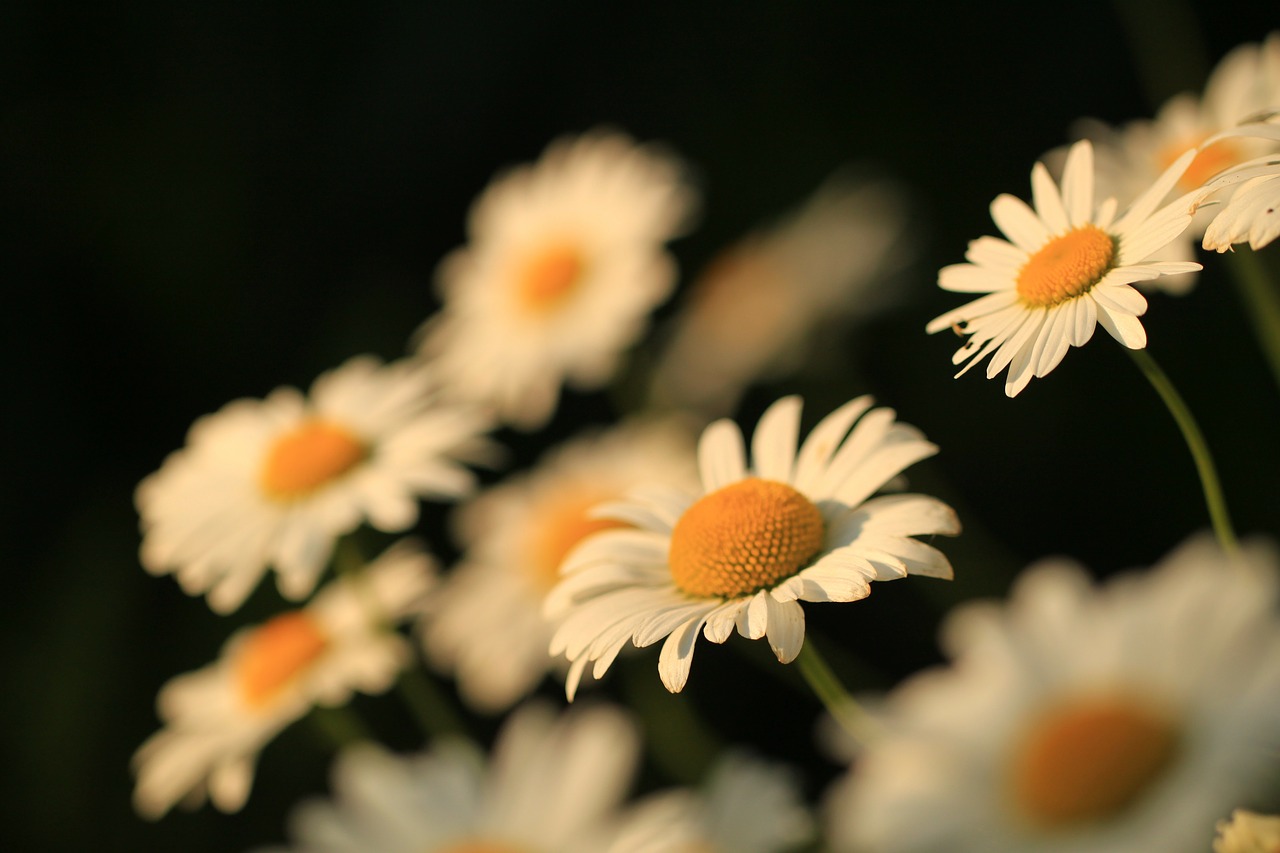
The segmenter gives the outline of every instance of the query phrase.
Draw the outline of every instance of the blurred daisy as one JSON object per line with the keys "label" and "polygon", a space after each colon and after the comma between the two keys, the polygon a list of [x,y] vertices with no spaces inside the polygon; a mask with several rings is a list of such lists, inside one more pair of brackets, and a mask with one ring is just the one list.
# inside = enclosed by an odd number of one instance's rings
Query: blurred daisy
{"label": "blurred daisy", "polygon": [[988,294],[927,324],[929,334],[950,328],[970,338],[952,357],[953,364],[969,361],[956,376],[962,375],[989,354],[993,354],[985,372],[990,379],[1008,366],[1005,393],[1013,398],[1035,377],[1043,377],[1056,367],[1071,346],[1084,346],[1099,322],[1121,344],[1137,350],[1146,346],[1146,333],[1138,318],[1146,311],[1146,299],[1131,286],[1134,282],[1201,268],[1198,263],[1149,261],[1150,256],[1186,229],[1194,213],[1193,195],[1155,209],[1196,155],[1187,150],[1117,219],[1114,197],[1095,205],[1091,143],[1084,140],[1071,147],[1060,191],[1041,162],[1032,171],[1034,210],[1016,197],[1001,194],[991,205],[991,215],[1008,240],[984,236],[970,243],[966,256],[969,262],[945,267],[939,272],[939,286],[948,291]]}
{"label": "blurred daisy", "polygon": [[794,370],[815,346],[814,334],[867,316],[884,307],[895,291],[884,285],[887,278],[901,269],[910,253],[905,245],[906,208],[901,192],[892,184],[856,180],[845,174],[828,179],[803,205],[772,226],[752,233],[720,254],[693,283],[655,370],[652,392],[656,404],[704,412],[710,418],[732,411],[744,388],[752,382]]}
{"label": "blurred daisy", "polygon": [[626,794],[637,758],[638,742],[633,724],[620,712],[603,706],[569,713],[558,721],[547,707],[533,706],[516,711],[503,726],[488,761],[469,743],[447,739],[436,742],[426,754],[397,758],[372,744],[353,747],[340,754],[333,769],[334,801],[306,803],[291,816],[290,833],[297,853],[509,853],[540,851],[544,853],[596,853],[604,848],[603,828]]}
{"label": "blurred daisy", "polygon": [[324,587],[305,608],[281,614],[256,627],[238,631],[226,642],[219,660],[203,669],[174,678],[160,690],[156,707],[164,726],[138,749],[132,761],[137,778],[133,804],[141,816],[158,819],[179,801],[193,808],[207,797],[223,812],[239,811],[250,793],[258,751],[280,731],[318,704],[328,706],[345,705],[354,690],[377,694],[389,688],[412,654],[406,640],[388,628],[419,606],[435,575],[432,561],[417,547],[402,541],[354,576],[345,576]]}
{"label": "blurred daisy", "polygon": [[751,639],[766,637],[781,663],[793,661],[804,642],[804,613],[798,601],[854,601],[868,596],[871,581],[896,579],[911,574],[951,578],[951,565],[938,550],[910,537],[960,531],[954,512],[935,498],[908,494],[870,496],[907,467],[938,450],[913,427],[895,421],[892,409],[875,409],[848,431],[872,405],[870,397],[857,398],[821,420],[796,453],[802,403],[797,396],[776,401],[763,415],[752,439],[752,467],[747,467],[741,431],[730,420],[715,421],[703,433],[698,450],[702,494],[671,490],[632,493],[629,499],[595,510],[598,516],[632,524],[636,529],[605,530],[583,541],[564,562],[563,579],[547,598],[547,613],[560,622],[551,643],[551,654],[564,653],[573,662],[565,684],[570,699],[588,662],[595,661],[593,675],[599,679],[628,641],[641,648],[666,637],[659,659],[659,673],[668,690],[676,693],[685,686],[698,633],[722,644],[734,630]]}
{"label": "blurred daisy", "polygon": [[887,736],[870,746],[829,799],[830,830],[837,847],[886,853],[1026,853],[1201,853],[1209,847],[1214,821],[1236,804],[1275,793],[1280,774],[1276,758],[1280,743],[1280,625],[1275,606],[1280,584],[1272,551],[1247,547],[1238,561],[1226,557],[1205,537],[1181,548],[1150,572],[1118,577],[1099,590],[1079,567],[1059,561],[1031,568],[1018,580],[1007,607],[979,603],[961,608],[944,624],[943,641],[954,666],[919,674],[889,695],[883,715]]}
{"label": "blurred daisy", "polygon": [[443,310],[420,329],[420,351],[433,359],[454,393],[495,407],[503,420],[529,430],[542,425],[554,411],[563,381],[582,389],[598,388],[612,378],[620,353],[643,333],[649,312],[669,296],[675,280],[675,264],[662,245],[686,227],[694,202],[692,191],[682,183],[679,164],[673,158],[617,133],[599,132],[555,141],[537,164],[514,169],[496,180],[473,205],[468,224],[470,243],[447,256],[437,272]]}
{"label": "blurred daisy", "polygon": [[1276,853],[1280,848],[1280,816],[1263,815],[1240,809],[1233,811],[1231,821],[1220,821],[1217,826],[1218,835],[1213,842],[1213,853]]}
{"label": "blurred daisy", "polygon": [[473,476],[458,460],[473,457],[485,446],[478,435],[487,425],[467,408],[433,402],[433,384],[422,364],[407,360],[386,365],[365,355],[317,378],[307,398],[293,388],[278,388],[264,400],[238,400],[193,424],[185,448],[170,455],[160,470],[142,481],[135,496],[142,529],[141,564],[154,575],[173,573],[187,594],[207,593],[210,607],[221,614],[237,609],[270,566],[275,568],[281,594],[299,600],[311,593],[329,560],[335,539],[366,522],[385,532],[403,531],[417,521],[419,497],[455,498],[472,488]]}
{"label": "blurred daisy", "polygon": [[558,579],[562,558],[585,536],[623,523],[588,515],[594,505],[619,499],[630,489],[649,482],[682,485],[697,483],[692,436],[674,423],[632,423],[602,433],[578,437],[548,454],[533,471],[488,490],[457,512],[457,530],[466,555],[433,597],[424,628],[424,651],[439,668],[456,676],[459,691],[470,706],[488,712],[502,710],[531,691],[557,662],[547,651],[553,629],[542,613],[542,600]]}
{"label": "blurred daisy", "polygon": [[[1185,92],[1166,101],[1153,120],[1134,121],[1117,130],[1092,120],[1079,123],[1077,134],[1094,142],[1097,161],[1097,193],[1118,198],[1123,203],[1138,197],[1186,150],[1198,147],[1199,153],[1172,189],[1179,195],[1194,190],[1224,170],[1275,148],[1274,143],[1244,138],[1221,138],[1205,145],[1208,139],[1259,112],[1280,105],[1280,32],[1272,33],[1262,44],[1242,44],[1227,54],[1210,74],[1201,96]],[[1195,244],[1203,237],[1209,216],[1197,217],[1187,231],[1153,256],[1161,261],[1189,261],[1195,259]],[[1151,280],[1149,285],[1180,294],[1195,284],[1195,274],[1179,274]]]}
{"label": "blurred daisy", "polygon": [[[1209,183],[1207,187],[1215,196],[1227,195],[1227,202],[1214,215],[1204,234],[1203,247],[1225,253],[1235,243],[1247,242],[1253,250],[1260,250],[1280,235],[1280,153],[1255,158],[1240,164]],[[1280,114],[1269,114],[1266,122],[1249,124],[1220,134],[1222,139],[1261,138],[1280,142]]]}
{"label": "blurred daisy", "polygon": [[796,779],[785,767],[733,752],[718,761],[701,791],[679,790],[653,795],[631,809],[623,828],[607,853],[659,853],[663,851],[688,851],[692,853],[779,853],[796,848],[813,838],[813,819],[803,802]]}

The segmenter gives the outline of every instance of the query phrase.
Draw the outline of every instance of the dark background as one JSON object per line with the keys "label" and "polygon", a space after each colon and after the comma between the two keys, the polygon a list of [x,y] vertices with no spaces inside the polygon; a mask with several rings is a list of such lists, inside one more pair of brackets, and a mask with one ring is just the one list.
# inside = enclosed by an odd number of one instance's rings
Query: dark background
{"label": "dark background", "polygon": [[[1200,86],[1206,69],[1236,43],[1261,40],[1277,22],[1273,4],[1072,3],[1026,12],[1027,4],[744,3],[516,3],[6,4],[0,10],[0,253],[6,371],[4,465],[3,748],[7,850],[235,850],[284,839],[284,814],[303,794],[324,792],[328,752],[307,726],[295,726],[265,751],[254,795],[242,814],[176,813],[150,825],[131,813],[128,756],[157,727],[153,695],[168,677],[211,662],[227,633],[279,606],[269,586],[228,619],[138,568],[133,486],[182,443],[190,421],[234,398],[301,384],[359,351],[394,357],[436,304],[430,284],[435,263],[462,240],[466,207],[499,167],[535,158],[552,137],[607,123],[676,148],[696,169],[705,199],[700,227],[673,247],[684,271],[694,273],[731,239],[792,205],[841,163],[863,163],[902,180],[913,195],[922,256],[894,311],[836,341],[808,378],[754,389],[739,412],[747,425],[780,393],[805,392],[813,416],[869,390],[942,446],[941,456],[912,470],[913,486],[954,503],[967,534],[943,545],[957,567],[957,581],[884,584],[861,606],[808,609],[813,636],[865,651],[866,670],[832,649],[832,657],[855,687],[880,688],[937,659],[933,629],[949,602],[1004,591],[1011,572],[1045,553],[1071,553],[1102,574],[1153,562],[1206,521],[1194,471],[1169,417],[1120,348],[1103,333],[1012,402],[979,371],[953,381],[951,336],[924,336],[925,321],[964,299],[933,286],[937,267],[961,260],[967,240],[993,231],[986,205],[1000,191],[1029,196],[1029,167],[1083,115],[1116,122],[1147,115],[1167,93]],[[1278,394],[1247,328],[1226,267],[1216,255],[1190,297],[1154,297],[1146,319],[1152,352],[1183,390],[1215,448],[1239,530],[1277,534]],[[781,673],[757,671],[759,649],[736,639],[723,649],[704,644],[683,697],[648,694],[661,714],[685,702],[726,737],[804,766],[813,797],[833,771],[809,742],[816,705]],[[544,436],[500,435],[526,465],[548,441],[610,416],[608,397],[571,397]],[[357,703],[390,744],[409,749],[419,741],[392,699]],[[427,505],[422,529],[446,555],[442,507]],[[656,651],[634,662],[656,686]],[[642,785],[668,781],[652,767]],[[605,691],[623,697],[621,675]]]}

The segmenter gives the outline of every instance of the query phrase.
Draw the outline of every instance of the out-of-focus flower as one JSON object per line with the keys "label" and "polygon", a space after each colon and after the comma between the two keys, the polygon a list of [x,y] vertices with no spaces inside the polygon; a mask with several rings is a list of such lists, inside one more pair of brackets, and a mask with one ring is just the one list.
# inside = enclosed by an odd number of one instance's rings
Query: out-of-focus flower
{"label": "out-of-focus flower", "polygon": [[[1078,124],[1075,133],[1094,142],[1097,161],[1097,193],[1116,197],[1122,204],[1141,195],[1169,165],[1190,148],[1199,147],[1199,153],[1172,190],[1180,194],[1194,190],[1224,170],[1275,148],[1275,144],[1257,138],[1220,138],[1206,145],[1208,139],[1262,111],[1280,106],[1280,32],[1270,34],[1263,43],[1242,44],[1227,54],[1210,74],[1201,96],[1185,92],[1166,101],[1153,120],[1138,120],[1116,129],[1091,119]],[[1209,216],[1198,217],[1183,235],[1152,256],[1160,261],[1189,261],[1195,258],[1195,243],[1202,239]],[[1194,272],[1156,278],[1142,284],[1175,293],[1185,293],[1197,281]]]}
{"label": "out-of-focus flower", "polygon": [[970,338],[952,356],[953,365],[968,361],[957,377],[993,353],[985,373],[991,379],[1008,366],[1005,391],[1011,398],[1023,390],[1033,377],[1044,377],[1056,367],[1071,346],[1084,346],[1099,323],[1124,346],[1135,349],[1146,347],[1147,335],[1139,319],[1148,304],[1131,283],[1200,268],[1197,262],[1151,262],[1150,256],[1187,228],[1194,214],[1194,193],[1155,209],[1195,156],[1194,150],[1185,152],[1117,219],[1114,197],[1095,205],[1092,149],[1088,140],[1074,144],[1067,159],[1060,191],[1042,163],[1035,164],[1031,177],[1035,209],[1012,195],[1002,194],[991,203],[991,216],[1008,240],[984,236],[970,243],[965,263],[946,266],[939,273],[939,286],[950,291],[988,294],[927,324],[929,334],[950,328]]}
{"label": "out-of-focus flower", "polygon": [[641,648],[666,637],[657,668],[668,691],[681,691],[687,679],[698,633],[722,644],[734,630],[751,639],[766,637],[781,663],[793,661],[804,643],[804,613],[798,601],[854,601],[868,596],[871,581],[896,579],[911,574],[950,578],[953,570],[941,552],[911,537],[960,531],[954,511],[933,497],[907,494],[871,496],[904,469],[938,450],[913,427],[896,421],[892,409],[876,409],[854,424],[873,404],[868,396],[851,401],[823,419],[796,451],[802,402],[796,396],[775,402],[763,415],[752,439],[752,466],[748,469],[741,430],[729,420],[716,421],[704,430],[698,449],[702,494],[673,489],[635,494],[596,513],[635,526],[594,533],[572,552],[561,569],[565,576],[547,598],[547,613],[560,621],[550,650],[573,661],[565,683],[570,699],[588,662],[595,661],[593,675],[601,677],[628,641]]}
{"label": "out-of-focus flower", "polygon": [[919,674],[889,694],[882,717],[887,735],[867,748],[828,799],[829,828],[838,848],[894,853],[1103,853],[1201,853],[1208,848],[1215,820],[1235,805],[1274,794],[1280,726],[1280,620],[1275,612],[1280,579],[1273,551],[1255,544],[1233,560],[1205,536],[1182,547],[1149,572],[1128,574],[1096,589],[1080,567],[1059,560],[1031,568],[1017,581],[1008,606],[980,603],[962,607],[943,624],[943,643],[954,665]]}
{"label": "out-of-focus flower", "polygon": [[488,761],[467,741],[438,740],[427,753],[399,758],[372,744],[353,746],[339,755],[333,770],[334,801],[305,803],[290,818],[291,849],[300,853],[509,853],[536,851],[551,853],[594,853],[607,848],[607,826],[626,794],[637,758],[638,741],[633,724],[619,711],[604,706],[570,712],[558,721],[546,706],[527,706],[514,713],[503,726]]}
{"label": "out-of-focus flower", "polygon": [[903,267],[912,253],[905,243],[906,207],[901,192],[893,185],[838,175],[829,180],[800,207],[775,224],[751,234],[721,253],[694,282],[655,370],[651,392],[655,403],[704,413],[709,419],[730,413],[747,384],[795,369],[814,342],[814,334],[858,321],[883,308],[896,294],[886,280]]}
{"label": "out-of-focus flower", "polygon": [[811,840],[815,824],[803,801],[794,776],[786,767],[732,752],[718,761],[701,791],[683,789],[652,795],[631,809],[618,836],[606,853],[660,853],[664,851],[696,851],[700,853],[781,853]]}
{"label": "out-of-focus flower", "polygon": [[588,515],[596,504],[619,499],[629,490],[647,483],[685,485],[697,482],[693,435],[673,422],[619,425],[608,432],[581,436],[550,452],[532,471],[488,490],[457,511],[457,530],[466,555],[433,597],[424,625],[424,648],[429,658],[440,668],[455,675],[461,696],[473,707],[488,712],[504,709],[533,689],[558,660],[547,653],[553,627],[542,614],[543,597],[557,582],[562,559],[581,539],[594,532],[623,523]]}
{"label": "out-of-focus flower", "polygon": [[1232,814],[1230,821],[1220,821],[1217,825],[1217,836],[1213,843],[1213,853],[1275,853],[1280,850],[1280,816],[1263,815],[1237,808]]}
{"label": "out-of-focus flower", "polygon": [[670,294],[676,275],[675,263],[662,245],[687,226],[694,203],[694,193],[682,182],[680,165],[672,157],[613,132],[598,132],[554,142],[536,165],[519,167],[498,178],[474,203],[468,222],[469,243],[444,259],[437,274],[443,309],[419,330],[419,351],[433,359],[452,391],[467,399],[494,406],[502,419],[525,429],[541,426],[553,413],[564,381],[584,390],[601,386],[613,376],[620,354],[644,332],[649,312]]}
{"label": "out-of-focus flower", "polygon": [[187,594],[207,593],[210,607],[221,614],[238,608],[270,566],[275,569],[280,593],[294,601],[309,595],[330,558],[335,540],[366,521],[383,532],[401,532],[417,521],[419,497],[455,498],[473,488],[473,476],[459,461],[477,457],[486,446],[480,435],[488,424],[471,408],[435,401],[430,371],[413,359],[386,364],[365,355],[317,378],[306,398],[294,388],[277,388],[265,400],[240,399],[195,422],[188,434],[186,447],[170,455],[160,470],[141,481],[135,496],[143,534],[140,562],[153,575],[173,573]]}
{"label": "out-of-focus flower", "polygon": [[390,627],[420,606],[434,579],[434,562],[416,546],[404,540],[355,575],[342,577],[323,588],[306,607],[276,616],[258,626],[236,632],[227,642],[218,661],[202,669],[173,678],[160,691],[156,707],[164,726],[137,750],[133,762],[137,778],[133,801],[138,812],[148,818],[158,818],[180,801],[194,808],[208,796],[215,807],[228,813],[241,809],[250,792],[258,752],[281,730],[307,713],[315,705],[334,706],[346,703],[355,689],[371,694],[386,691],[412,655],[408,642]]}
{"label": "out-of-focus flower", "polygon": [[[1225,253],[1235,243],[1248,242],[1253,250],[1261,249],[1280,236],[1280,152],[1249,160],[1227,171],[1206,186],[1214,195],[1230,193],[1225,205],[1215,213],[1204,234],[1203,247]],[[1221,139],[1260,138],[1280,142],[1280,114],[1271,113],[1265,122],[1253,123],[1220,134]]]}

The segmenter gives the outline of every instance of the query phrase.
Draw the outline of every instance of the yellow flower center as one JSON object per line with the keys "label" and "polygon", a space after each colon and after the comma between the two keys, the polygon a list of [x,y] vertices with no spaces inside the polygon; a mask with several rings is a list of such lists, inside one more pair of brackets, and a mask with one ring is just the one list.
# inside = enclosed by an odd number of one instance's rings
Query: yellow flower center
{"label": "yellow flower center", "polygon": [[1048,307],[1077,297],[1090,290],[1113,265],[1115,253],[1115,243],[1112,237],[1094,225],[1087,224],[1052,239],[1029,258],[1018,274],[1016,289],[1023,302],[1031,307]]}
{"label": "yellow flower center", "polygon": [[1024,734],[1009,771],[1010,790],[1018,812],[1040,828],[1056,829],[1109,817],[1130,806],[1162,775],[1178,752],[1179,734],[1172,721],[1146,704],[1120,696],[1083,699],[1054,708],[1040,716]]}
{"label": "yellow flower center", "polygon": [[[1177,186],[1180,191],[1187,192],[1198,188],[1219,173],[1240,163],[1245,158],[1238,145],[1231,140],[1221,140],[1199,152],[1186,171],[1179,179]],[[1200,138],[1185,140],[1183,144],[1169,145],[1156,157],[1163,171],[1187,150],[1201,143],[1205,137]]]}
{"label": "yellow flower center", "polygon": [[236,682],[241,698],[251,709],[259,709],[267,705],[283,690],[324,653],[329,643],[328,637],[312,616],[301,610],[276,616],[253,631],[240,649],[235,665]]}
{"label": "yellow flower center", "polygon": [[437,853],[529,853],[528,848],[501,841],[489,841],[481,839],[465,841],[447,846]]}
{"label": "yellow flower center", "polygon": [[695,596],[731,598],[765,589],[801,570],[822,547],[825,530],[820,510],[806,496],[785,483],[748,477],[704,496],[685,511],[672,531],[668,565],[675,585],[685,592]]}
{"label": "yellow flower center", "polygon": [[279,437],[268,451],[260,475],[260,485],[267,496],[275,500],[287,502],[304,496],[343,475],[367,457],[369,448],[348,430],[337,424],[321,420],[309,420]]}
{"label": "yellow flower center", "polygon": [[586,267],[586,263],[579,248],[567,242],[559,242],[547,246],[524,261],[518,272],[516,280],[518,298],[525,308],[536,313],[543,313],[556,307],[564,301],[582,281]]}
{"label": "yellow flower center", "polygon": [[574,494],[563,498],[537,513],[531,524],[531,533],[528,545],[529,565],[534,582],[540,589],[549,590],[559,579],[559,568],[564,559],[575,546],[588,536],[600,531],[627,526],[622,522],[609,519],[590,518],[587,513],[596,505],[613,496],[604,494],[592,495]]}

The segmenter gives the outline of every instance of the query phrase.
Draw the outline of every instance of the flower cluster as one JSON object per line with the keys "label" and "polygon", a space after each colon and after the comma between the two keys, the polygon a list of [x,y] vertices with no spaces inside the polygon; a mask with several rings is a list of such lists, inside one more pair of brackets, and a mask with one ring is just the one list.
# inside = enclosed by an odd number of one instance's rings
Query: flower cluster
{"label": "flower cluster", "polygon": [[[1280,235],[1280,34],[1226,57],[1199,99],[1186,94],[1122,130],[1082,123],[1080,139],[1032,166],[1030,202],[1002,193],[989,206],[1001,237],[983,236],[936,276],[942,290],[980,296],[926,324],[967,338],[951,358],[963,374],[980,361],[1014,398],[1102,328],[1137,358],[1181,428],[1200,473],[1213,530],[1104,583],[1062,558],[1022,570],[1006,601],[959,604],[941,622],[946,663],[912,675],[863,706],[837,673],[876,661],[874,643],[825,661],[805,623],[820,604],[857,604],[847,618],[873,612],[872,582],[963,575],[967,567],[941,538],[961,535],[960,515],[928,485],[937,443],[869,395],[786,394],[762,405],[748,436],[738,422],[754,387],[803,375],[817,344],[895,304],[888,283],[909,281],[909,205],[897,185],[838,174],[788,214],[727,248],[675,300],[664,334],[649,334],[649,320],[682,280],[669,243],[689,231],[699,200],[687,166],[668,149],[604,129],[553,141],[538,161],[501,172],[470,208],[466,243],[438,262],[438,305],[395,361],[360,355],[318,377],[307,393],[288,387],[232,403],[192,424],[185,444],[137,487],[142,566],[230,618],[251,599],[275,615],[232,630],[216,662],[160,687],[160,728],[134,754],[136,811],[157,820],[178,804],[237,812],[248,800],[260,751],[297,720],[355,713],[352,696],[399,690],[428,743],[405,754],[367,734],[337,747],[330,798],[303,803],[289,821],[290,849],[337,851],[736,851],[780,853],[810,845],[854,853],[1110,853],[1274,850],[1275,798],[1280,788],[1280,559],[1265,540],[1238,543],[1208,448],[1185,404],[1147,353],[1149,304],[1194,283],[1196,249],[1262,248]],[[724,645],[736,634],[776,657],[750,695],[807,684],[839,730],[836,781],[822,792],[788,763],[724,742],[680,695],[692,682],[697,638]],[[394,541],[368,560],[368,544],[409,531],[445,512],[453,542]],[[610,387],[614,423],[577,423],[572,403]],[[491,746],[475,733],[497,715]]]}

